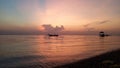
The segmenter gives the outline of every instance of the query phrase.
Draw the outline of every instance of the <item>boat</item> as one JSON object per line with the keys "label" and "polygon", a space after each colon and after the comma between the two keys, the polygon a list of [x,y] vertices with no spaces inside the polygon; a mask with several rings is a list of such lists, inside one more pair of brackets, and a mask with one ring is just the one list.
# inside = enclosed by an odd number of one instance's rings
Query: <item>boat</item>
{"label": "boat", "polygon": [[100,37],[104,37],[105,35],[103,31],[102,30],[99,34]]}
{"label": "boat", "polygon": [[56,34],[48,34],[49,37],[58,37],[60,35]]}
{"label": "boat", "polygon": [[99,34],[100,37],[111,36],[109,34],[105,34],[102,30]]}

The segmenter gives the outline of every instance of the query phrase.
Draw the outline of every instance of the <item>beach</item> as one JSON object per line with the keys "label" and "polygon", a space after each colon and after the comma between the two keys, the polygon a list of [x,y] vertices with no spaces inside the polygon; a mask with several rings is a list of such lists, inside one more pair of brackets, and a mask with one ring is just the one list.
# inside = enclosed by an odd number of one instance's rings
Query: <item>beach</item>
{"label": "beach", "polygon": [[118,50],[112,51],[105,53],[104,54],[93,57],[87,59],[81,60],[77,62],[64,65],[55,67],[56,68],[120,68],[120,49]]}

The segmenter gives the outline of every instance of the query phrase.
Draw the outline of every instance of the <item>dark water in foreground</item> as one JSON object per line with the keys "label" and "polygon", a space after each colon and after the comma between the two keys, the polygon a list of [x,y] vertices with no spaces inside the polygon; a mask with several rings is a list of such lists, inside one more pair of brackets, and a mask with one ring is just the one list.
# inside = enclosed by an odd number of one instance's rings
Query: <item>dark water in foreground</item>
{"label": "dark water in foreground", "polygon": [[78,61],[79,60],[83,59],[97,55],[113,50],[120,49],[120,36],[113,36],[102,38],[101,38],[98,36],[90,36],[72,35],[67,35],[56,38],[57,37],[51,38],[50,38],[40,35],[0,35],[0,68],[50,68],[55,66],[64,64]]}

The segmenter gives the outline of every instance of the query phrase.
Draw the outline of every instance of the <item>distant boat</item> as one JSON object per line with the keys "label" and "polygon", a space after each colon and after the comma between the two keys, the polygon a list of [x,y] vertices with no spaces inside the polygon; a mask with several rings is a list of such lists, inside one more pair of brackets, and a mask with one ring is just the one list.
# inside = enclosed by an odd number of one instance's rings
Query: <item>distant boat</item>
{"label": "distant boat", "polygon": [[58,37],[60,35],[56,34],[48,34],[48,36],[53,37]]}
{"label": "distant boat", "polygon": [[102,30],[99,34],[100,37],[110,36],[111,35],[105,34]]}
{"label": "distant boat", "polygon": [[100,37],[104,37],[105,35],[103,31],[102,30],[99,34]]}

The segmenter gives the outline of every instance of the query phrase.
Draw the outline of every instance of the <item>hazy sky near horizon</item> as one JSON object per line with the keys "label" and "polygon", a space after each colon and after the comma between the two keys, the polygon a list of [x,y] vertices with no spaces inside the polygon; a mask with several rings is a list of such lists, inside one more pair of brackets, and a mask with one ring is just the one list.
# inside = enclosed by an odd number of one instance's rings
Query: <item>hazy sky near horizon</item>
{"label": "hazy sky near horizon", "polygon": [[104,31],[120,34],[119,29],[120,31],[120,25],[119,27],[120,21],[120,0],[0,0],[0,32],[8,32],[6,33],[15,32],[23,32],[27,31],[30,32],[41,31],[41,25],[46,24],[50,24],[54,26],[59,25],[57,26],[64,25],[66,31],[79,32],[77,33],[83,32],[87,32],[89,33],[95,31]]}

